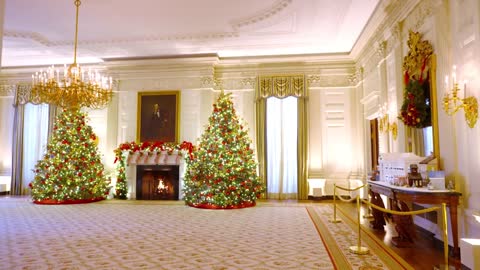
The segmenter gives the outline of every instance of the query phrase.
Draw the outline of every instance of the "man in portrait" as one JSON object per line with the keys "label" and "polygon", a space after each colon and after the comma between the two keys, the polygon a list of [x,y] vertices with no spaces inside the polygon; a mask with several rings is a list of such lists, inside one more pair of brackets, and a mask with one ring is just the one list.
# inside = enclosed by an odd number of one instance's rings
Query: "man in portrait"
{"label": "man in portrait", "polygon": [[165,134],[163,134],[167,131],[165,130],[168,126],[168,113],[164,110],[161,109],[158,103],[153,104],[153,110],[152,110],[148,128],[149,132],[148,133],[148,140],[164,140],[165,138]]}
{"label": "man in portrait", "polygon": [[140,123],[139,140],[143,142],[146,141],[153,141],[174,142],[176,138],[176,99],[177,99],[176,95],[143,95],[145,96],[140,96],[141,100],[140,104],[141,108],[140,117]]}

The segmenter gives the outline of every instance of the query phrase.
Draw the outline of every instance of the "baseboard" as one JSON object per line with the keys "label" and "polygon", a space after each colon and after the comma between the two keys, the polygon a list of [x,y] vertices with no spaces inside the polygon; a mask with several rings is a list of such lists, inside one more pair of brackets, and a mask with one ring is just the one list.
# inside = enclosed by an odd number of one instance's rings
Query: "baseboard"
{"label": "baseboard", "polygon": [[[443,240],[436,238],[434,233],[421,227],[415,224],[417,232],[421,235],[419,236],[422,237],[426,239],[432,240],[432,244],[435,249],[444,251],[443,250],[444,248],[444,244]],[[453,247],[449,243],[448,248],[449,252],[449,256],[448,260],[458,267],[459,266],[461,266],[460,270],[471,270],[470,268],[462,264],[461,265],[461,260],[456,259],[452,257]]]}
{"label": "baseboard", "polygon": [[8,195],[9,193],[9,191],[2,191],[1,193],[0,191],[0,196],[3,195]]}
{"label": "baseboard", "polygon": [[[318,197],[310,196],[309,194],[308,199],[309,200],[317,201],[328,200],[333,200],[333,195],[327,195]],[[342,198],[348,200],[352,199],[351,198],[350,196],[342,195]]]}

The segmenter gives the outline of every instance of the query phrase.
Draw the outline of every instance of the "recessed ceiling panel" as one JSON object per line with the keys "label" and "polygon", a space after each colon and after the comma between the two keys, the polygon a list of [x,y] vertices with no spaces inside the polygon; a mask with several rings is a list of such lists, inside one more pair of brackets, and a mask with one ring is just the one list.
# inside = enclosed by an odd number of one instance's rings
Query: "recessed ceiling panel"
{"label": "recessed ceiling panel", "polygon": [[[82,0],[79,12],[79,60],[84,61],[99,61],[106,58],[150,57],[188,54],[215,53],[222,57],[288,54],[349,52],[378,3],[378,0],[233,0]],[[57,63],[64,61],[72,57],[75,28],[75,8],[73,0],[5,0],[5,13],[3,37],[2,66],[35,65]]]}

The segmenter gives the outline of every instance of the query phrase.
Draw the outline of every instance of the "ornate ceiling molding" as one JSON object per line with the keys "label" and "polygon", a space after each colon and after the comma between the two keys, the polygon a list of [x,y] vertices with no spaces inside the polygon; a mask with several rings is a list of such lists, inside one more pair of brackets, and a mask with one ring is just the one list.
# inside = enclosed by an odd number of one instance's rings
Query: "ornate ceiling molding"
{"label": "ornate ceiling molding", "polygon": [[[429,2],[432,0],[403,0],[401,1],[388,1],[388,4],[382,5],[383,9],[383,13],[377,11],[378,13],[383,14],[383,20],[379,23],[378,27],[374,30],[370,36],[366,32],[358,39],[360,40],[364,34],[367,34],[368,41],[364,42],[360,48],[359,47],[360,51],[355,52],[356,47],[352,50],[353,56],[356,60],[360,62],[366,58],[370,57],[370,52],[371,48],[374,48],[376,43],[382,40],[385,40],[385,35],[393,26],[399,22],[403,21],[415,8],[417,4],[425,2]],[[366,28],[370,27],[368,24]]]}
{"label": "ornate ceiling molding", "polygon": [[3,81],[0,81],[0,97],[13,97],[15,94],[15,90],[16,86],[13,84],[8,84],[8,82]]}
{"label": "ornate ceiling molding", "polygon": [[368,55],[364,55],[366,56],[360,61],[359,62],[365,73],[369,73],[373,72],[377,69],[379,62],[385,58],[383,56],[383,58],[379,55],[377,50],[372,49]]}
{"label": "ornate ceiling molding", "polygon": [[328,87],[352,87],[356,85],[352,79],[353,74],[342,74],[338,75],[307,75],[307,80],[309,88],[310,87],[319,87],[323,88]]}
{"label": "ornate ceiling molding", "polygon": [[[356,86],[357,84],[363,80],[363,69],[361,68],[359,69],[357,69],[355,73],[350,75],[348,78],[349,81],[352,86]],[[359,71],[360,70],[362,71]]]}
{"label": "ornate ceiling molding", "polygon": [[250,90],[255,89],[256,83],[256,77],[232,78],[225,78],[207,77],[201,77],[202,87],[205,88],[210,88],[216,90]]}
{"label": "ornate ceiling molding", "polygon": [[[14,38],[25,39],[29,39],[48,47],[55,45],[45,37],[37,33],[28,31],[19,31],[7,29],[6,28],[3,32],[3,36],[5,37]],[[74,44],[71,41],[70,44]]]}
{"label": "ornate ceiling molding", "polygon": [[292,2],[292,0],[279,0],[274,3],[269,7],[249,17],[248,17],[233,21],[231,24],[234,30],[243,30],[244,28],[248,28],[254,25],[263,24],[283,11],[288,8],[288,7]]}
{"label": "ornate ceiling molding", "polygon": [[[423,24],[425,17],[429,17],[432,13],[431,8],[431,0],[417,1],[419,0],[407,0],[403,1],[391,1],[385,8],[385,12],[391,15],[380,25],[363,50],[358,60],[364,68],[366,73],[369,73],[375,70],[380,61],[386,58],[397,45],[401,44],[405,35],[404,31],[409,28],[405,26],[408,22],[412,20],[412,16],[418,19],[422,20],[422,22],[416,22],[416,24]],[[374,52],[372,52],[372,48],[374,48]]]}
{"label": "ornate ceiling molding", "polygon": [[[239,34],[235,32],[205,32],[207,33],[185,35],[149,36],[140,36],[133,38],[127,38],[103,40],[79,40],[77,45],[82,45],[85,47],[99,45],[125,44],[147,42],[164,42],[187,41],[196,41],[219,40],[239,38]],[[68,40],[53,41],[35,32],[21,31],[7,29],[4,32],[4,37],[24,39],[29,39],[47,47],[57,47],[72,46],[74,41]]]}
{"label": "ornate ceiling molding", "polygon": [[403,30],[406,31],[410,30],[417,31],[424,25],[426,20],[433,14],[434,4],[431,0],[422,0],[412,11],[405,20],[405,26]]}

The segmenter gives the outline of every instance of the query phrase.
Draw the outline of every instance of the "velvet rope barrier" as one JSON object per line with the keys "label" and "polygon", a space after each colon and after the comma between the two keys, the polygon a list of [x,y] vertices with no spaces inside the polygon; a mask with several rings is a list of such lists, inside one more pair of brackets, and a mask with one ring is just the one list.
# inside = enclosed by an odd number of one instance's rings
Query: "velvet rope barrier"
{"label": "velvet rope barrier", "polygon": [[444,268],[449,270],[448,257],[448,224],[446,210],[446,203],[442,203],[442,207],[433,207],[420,210],[412,211],[407,211],[403,212],[386,209],[373,204],[366,200],[362,200],[362,202],[375,209],[381,211],[385,213],[396,215],[417,215],[426,213],[439,210],[440,208],[442,211],[443,231],[444,253],[444,264],[445,262]]}
{"label": "velvet rope barrier", "polygon": [[[333,223],[338,223],[342,221],[336,218],[336,196],[337,198],[336,192],[337,188],[341,190],[352,192],[352,191],[356,191],[360,189],[365,187],[367,185],[363,185],[359,187],[352,189],[350,189],[338,186],[335,183],[334,186],[334,193],[333,198],[334,212],[334,216],[332,220],[329,221]],[[340,194],[338,197],[341,201],[347,202],[351,202],[357,198],[358,196],[350,198],[349,200],[345,199],[342,198]]]}

